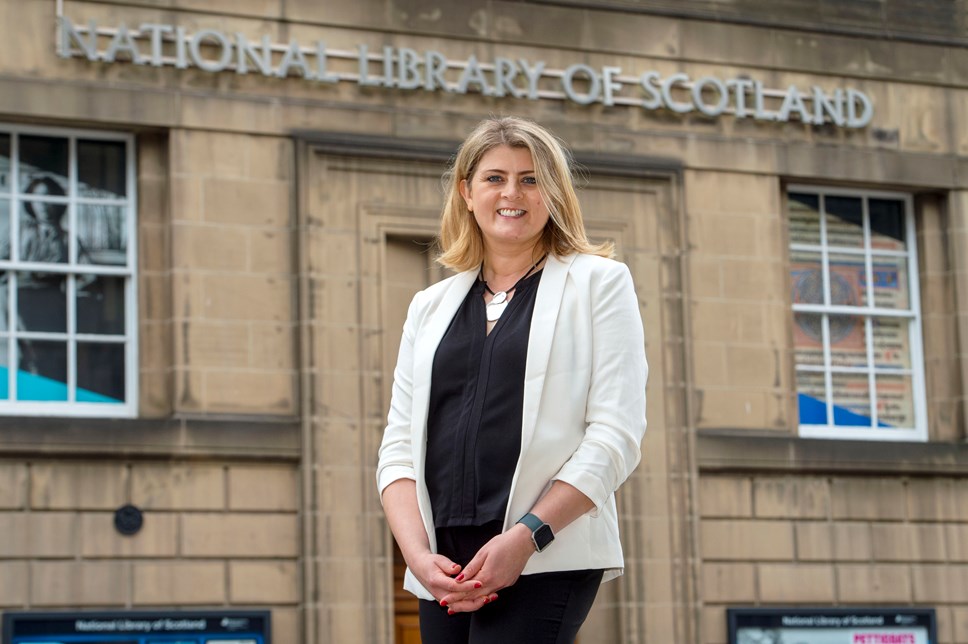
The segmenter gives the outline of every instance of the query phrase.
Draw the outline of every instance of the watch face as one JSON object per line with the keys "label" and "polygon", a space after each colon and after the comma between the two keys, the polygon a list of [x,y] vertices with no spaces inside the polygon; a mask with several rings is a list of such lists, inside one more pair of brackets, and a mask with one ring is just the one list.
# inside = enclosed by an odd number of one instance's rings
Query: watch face
{"label": "watch face", "polygon": [[554,535],[551,528],[548,524],[544,524],[534,531],[532,536],[537,550],[540,552],[546,548],[554,539]]}

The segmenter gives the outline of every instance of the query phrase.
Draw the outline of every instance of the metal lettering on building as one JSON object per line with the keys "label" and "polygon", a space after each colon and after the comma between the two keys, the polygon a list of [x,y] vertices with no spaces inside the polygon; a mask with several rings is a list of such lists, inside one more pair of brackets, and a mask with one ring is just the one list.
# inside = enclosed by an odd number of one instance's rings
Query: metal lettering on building
{"label": "metal lettering on building", "polygon": [[287,43],[273,43],[267,34],[256,40],[238,32],[230,34],[212,28],[190,32],[184,27],[158,23],[141,23],[136,29],[125,26],[100,27],[93,20],[83,27],[62,16],[58,24],[58,53],[63,58],[82,57],[94,62],[114,63],[122,61],[154,67],[195,68],[209,73],[230,72],[280,78],[294,77],[326,86],[343,82],[395,90],[466,94],[474,92],[484,96],[534,100],[565,100],[581,105],[628,106],[649,110],[666,110],[679,114],[693,113],[711,118],[725,114],[762,121],[785,122],[794,120],[809,124],[830,123],[838,127],[863,128],[872,121],[874,109],[866,93],[849,87],[827,91],[816,85],[805,88],[792,84],[782,89],[767,89],[762,82],[743,75],[728,79],[706,76],[694,79],[682,72],[665,76],[654,70],[631,75],[615,65],[595,66],[577,62],[562,70],[548,68],[545,62],[497,56],[486,62],[472,55],[465,60],[451,60],[438,51],[386,46],[373,53],[364,43],[351,50],[328,48],[324,39],[307,46],[294,38]]}

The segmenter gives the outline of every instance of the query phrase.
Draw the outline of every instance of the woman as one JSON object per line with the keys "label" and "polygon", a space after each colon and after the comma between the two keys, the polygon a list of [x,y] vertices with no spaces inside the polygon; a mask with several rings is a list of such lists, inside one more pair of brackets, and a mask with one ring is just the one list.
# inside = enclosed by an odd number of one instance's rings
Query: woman
{"label": "woman", "polygon": [[587,239],[565,149],[552,134],[529,120],[504,118],[484,120],[461,145],[449,177],[449,195],[442,213],[439,263],[461,272],[415,295],[405,323],[377,474],[385,514],[408,566],[404,587],[419,597],[422,643],[571,642],[588,613],[600,583],[621,574],[623,562],[613,493],[638,463],[645,426],[646,360],[638,303],[627,267],[610,259],[611,245],[592,245]]}

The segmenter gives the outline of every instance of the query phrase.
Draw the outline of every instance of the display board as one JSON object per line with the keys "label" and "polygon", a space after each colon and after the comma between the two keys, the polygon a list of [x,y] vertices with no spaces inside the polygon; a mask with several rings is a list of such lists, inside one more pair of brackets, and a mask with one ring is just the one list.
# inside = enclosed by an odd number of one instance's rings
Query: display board
{"label": "display board", "polygon": [[270,611],[173,611],[55,612],[8,612],[3,615],[3,644],[266,644],[270,644]]}
{"label": "display board", "polygon": [[894,608],[807,609],[785,608],[777,609],[755,608],[727,609],[728,644],[937,644],[935,613],[934,609]]}

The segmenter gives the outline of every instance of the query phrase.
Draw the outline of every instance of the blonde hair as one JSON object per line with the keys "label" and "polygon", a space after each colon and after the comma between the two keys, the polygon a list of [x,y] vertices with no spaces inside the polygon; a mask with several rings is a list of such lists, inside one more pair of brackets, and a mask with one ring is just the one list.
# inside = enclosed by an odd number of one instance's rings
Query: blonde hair
{"label": "blonde hair", "polygon": [[462,182],[472,177],[482,157],[490,150],[503,145],[528,149],[533,160],[538,189],[551,214],[539,244],[542,254],[553,254],[559,257],[573,253],[587,253],[608,257],[614,256],[613,243],[593,244],[588,240],[572,176],[572,160],[568,151],[556,136],[532,121],[515,117],[485,118],[461,144],[450,170],[444,176],[446,198],[442,212],[438,245],[441,252],[436,261],[446,267],[460,271],[470,270],[481,264],[484,258],[484,244],[481,232],[460,191]]}

